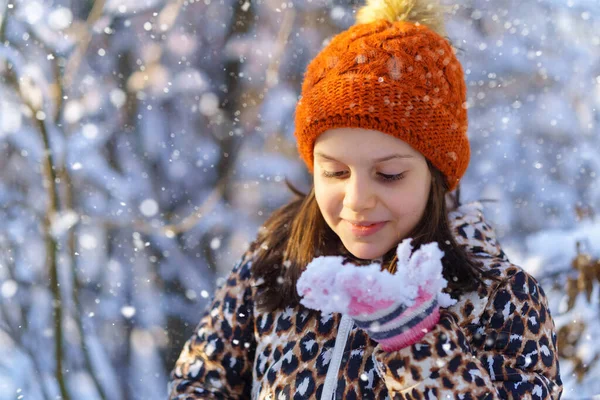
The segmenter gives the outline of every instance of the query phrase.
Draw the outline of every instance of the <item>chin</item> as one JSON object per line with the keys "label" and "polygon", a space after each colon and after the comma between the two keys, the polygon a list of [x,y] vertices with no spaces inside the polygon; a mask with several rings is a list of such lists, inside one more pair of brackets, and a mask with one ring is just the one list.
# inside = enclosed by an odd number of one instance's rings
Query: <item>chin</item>
{"label": "chin", "polygon": [[356,257],[362,259],[367,260],[371,260],[376,259],[384,255],[385,251],[378,246],[370,244],[354,243],[345,244],[346,249]]}

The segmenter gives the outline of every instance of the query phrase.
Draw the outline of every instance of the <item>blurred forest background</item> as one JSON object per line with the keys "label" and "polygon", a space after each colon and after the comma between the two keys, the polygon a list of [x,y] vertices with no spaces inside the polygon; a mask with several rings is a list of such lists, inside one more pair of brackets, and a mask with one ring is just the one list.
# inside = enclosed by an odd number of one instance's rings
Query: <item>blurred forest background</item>
{"label": "blurred forest background", "polygon": [[[358,1],[312,0],[0,0],[0,399],[164,400],[169,372],[212,295],[272,210],[292,199],[284,179],[306,190],[311,179],[296,154],[293,115],[306,65],[333,35],[353,24]],[[564,398],[590,398],[600,392],[600,224],[595,213],[600,210],[600,3],[596,0],[464,0],[455,6],[446,26],[466,72],[472,158],[461,188],[461,202],[481,200],[509,258],[539,279],[548,294],[559,335]]]}

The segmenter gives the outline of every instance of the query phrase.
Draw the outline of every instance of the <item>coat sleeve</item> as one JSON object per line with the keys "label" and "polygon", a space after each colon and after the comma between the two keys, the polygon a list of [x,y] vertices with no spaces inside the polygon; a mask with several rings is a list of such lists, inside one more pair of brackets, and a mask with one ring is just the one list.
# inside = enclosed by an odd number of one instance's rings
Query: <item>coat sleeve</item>
{"label": "coat sleeve", "polygon": [[250,399],[252,384],[252,375],[255,347],[253,305],[250,268],[252,263],[250,253],[246,253],[233,268],[224,285],[216,290],[211,302],[205,311],[193,335],[185,344],[171,373],[168,391],[170,400],[215,399]]}
{"label": "coat sleeve", "polygon": [[[481,323],[465,328],[459,326],[455,315],[443,309],[439,323],[418,343],[398,351],[386,352],[377,345],[373,354],[376,367],[386,384],[391,399],[444,398],[487,399],[559,399],[562,392],[557,353],[555,327],[549,311],[545,294],[534,278],[521,269],[494,290],[481,317]],[[463,329],[470,329],[473,339],[469,342]]]}

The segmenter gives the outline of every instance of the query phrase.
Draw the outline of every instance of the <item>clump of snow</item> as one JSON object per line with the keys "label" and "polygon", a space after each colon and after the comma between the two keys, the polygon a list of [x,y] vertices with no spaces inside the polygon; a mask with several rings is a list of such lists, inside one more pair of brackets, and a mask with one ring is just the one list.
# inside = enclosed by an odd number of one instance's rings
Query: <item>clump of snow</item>
{"label": "clump of snow", "polygon": [[59,237],[73,227],[79,220],[79,215],[75,211],[71,210],[65,210],[52,215],[50,228],[52,233],[55,238]]}
{"label": "clump of snow", "polygon": [[121,308],[121,312],[124,317],[128,319],[132,318],[136,313],[136,311],[135,307],[131,306],[127,305],[129,306],[124,306]]}
{"label": "clump of snow", "polygon": [[337,275],[346,269],[341,256],[321,256],[313,259],[309,264],[298,280],[296,287],[299,294],[304,297],[300,302],[308,308],[319,309],[324,313],[341,312],[340,307],[347,312],[347,307],[350,301],[345,294],[336,289],[336,281]]}
{"label": "clump of snow", "polygon": [[48,15],[48,24],[52,29],[57,30],[62,30],[68,28],[72,24],[73,20],[73,16],[71,10],[67,8],[63,7],[59,7],[51,11]]}
{"label": "clump of snow", "polygon": [[16,281],[10,279],[5,281],[0,286],[0,293],[3,298],[8,299],[13,297],[16,293],[18,289],[18,285]]}
{"label": "clump of snow", "polygon": [[[403,290],[410,291],[412,298],[415,298],[419,286],[424,286],[430,293],[437,294],[437,298],[438,302],[441,307],[449,307],[457,302],[441,291],[447,286],[447,282],[442,275],[443,266],[441,260],[445,253],[440,249],[437,242],[433,242],[423,245],[411,255],[413,249],[411,245],[412,238],[407,238],[400,243],[397,249],[398,262],[397,269],[395,276],[400,278],[403,285]],[[427,285],[423,285],[426,281]]]}
{"label": "clump of snow", "polygon": [[158,213],[159,209],[158,203],[153,199],[149,198],[148,199],[144,199],[141,203],[139,207],[139,209],[143,215],[147,217],[152,217],[154,216]]}
{"label": "clump of snow", "polygon": [[366,266],[359,267],[350,263],[344,265],[342,256],[322,256],[314,258],[300,277],[297,283],[298,293],[302,296],[301,303],[309,308],[318,309],[326,313],[336,312],[347,313],[352,297],[359,295],[362,303],[372,303],[391,300],[409,306],[413,305],[420,287],[437,296],[440,307],[447,307],[457,302],[441,291],[447,286],[447,282],[443,277],[441,260],[444,254],[436,242],[423,245],[413,253],[411,244],[412,238],[402,240],[397,249],[398,261],[396,273],[392,274],[386,270],[381,271],[381,265],[375,262]]}

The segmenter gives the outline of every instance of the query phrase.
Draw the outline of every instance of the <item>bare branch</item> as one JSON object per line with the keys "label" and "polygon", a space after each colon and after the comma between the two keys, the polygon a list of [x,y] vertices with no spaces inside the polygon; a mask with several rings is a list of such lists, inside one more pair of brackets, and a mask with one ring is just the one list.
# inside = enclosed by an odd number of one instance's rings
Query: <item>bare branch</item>
{"label": "bare branch", "polygon": [[56,363],[55,368],[55,375],[58,382],[61,394],[64,400],[70,400],[63,374],[63,343],[62,320],[62,305],[60,287],[58,280],[57,247],[57,243],[51,232],[51,222],[59,207],[58,192],[56,185],[56,172],[46,122],[35,117],[44,107],[43,101],[39,108],[31,102],[29,97],[22,92],[19,83],[19,79],[15,67],[7,72],[7,81],[12,85],[34,117],[34,122],[37,126],[44,147],[43,164],[43,185],[47,192],[48,202],[45,215],[42,222],[46,247],[46,263],[50,273],[51,289],[53,296],[53,315],[54,319]]}
{"label": "bare branch", "polygon": [[85,54],[90,42],[92,35],[92,27],[100,18],[102,16],[105,3],[105,0],[95,0],[93,7],[86,21],[87,30],[85,29],[82,36],[79,40],[79,44],[71,56],[68,61],[63,79],[63,86],[69,88],[71,85],[78,69],[82,59]]}
{"label": "bare branch", "polygon": [[[84,361],[87,369],[102,400],[106,400],[106,395],[96,373],[91,360],[90,347],[88,342],[88,338],[83,325],[83,308],[79,300],[80,283],[77,277],[78,261],[78,257],[76,257],[76,245],[75,228],[71,227],[68,231],[68,251],[69,255],[72,284],[72,297],[75,307],[75,318],[80,334],[82,351],[84,356]],[[73,192],[73,186],[72,181],[67,169],[63,166],[60,171],[61,180],[65,185],[65,205],[66,209],[74,209]]]}

